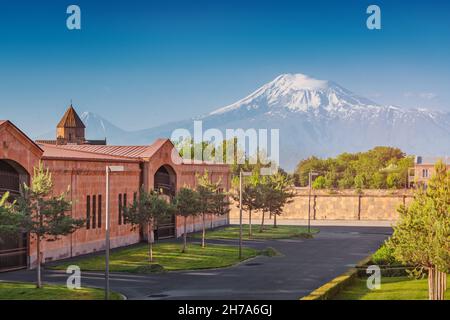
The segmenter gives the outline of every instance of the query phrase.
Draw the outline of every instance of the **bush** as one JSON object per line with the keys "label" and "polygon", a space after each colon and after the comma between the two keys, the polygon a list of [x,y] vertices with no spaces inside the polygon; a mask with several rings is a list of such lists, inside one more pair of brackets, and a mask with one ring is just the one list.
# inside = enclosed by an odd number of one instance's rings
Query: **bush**
{"label": "bush", "polygon": [[381,265],[402,265],[394,258],[393,254],[393,250],[384,244],[372,255],[372,261],[374,264]]}
{"label": "bush", "polygon": [[315,189],[324,189],[327,183],[326,177],[320,176],[316,178],[312,184],[312,188]]}

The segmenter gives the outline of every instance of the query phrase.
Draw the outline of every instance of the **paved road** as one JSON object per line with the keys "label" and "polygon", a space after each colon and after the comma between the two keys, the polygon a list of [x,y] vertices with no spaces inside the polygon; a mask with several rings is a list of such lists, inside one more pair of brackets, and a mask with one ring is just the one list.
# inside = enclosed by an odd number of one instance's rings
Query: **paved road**
{"label": "paved road", "polygon": [[[220,269],[184,272],[172,272],[159,274],[141,275],[115,273],[111,275],[111,289],[122,293],[129,299],[253,299],[261,300],[266,299],[297,299],[303,296],[342,273],[375,250],[391,232],[391,228],[371,227],[341,227],[320,227],[321,232],[312,239],[299,240],[295,239],[266,241],[246,241],[245,245],[260,248],[271,246],[280,252],[283,256],[271,257],[258,257],[233,267]],[[0,273],[0,280],[34,281],[34,271],[25,270],[7,273]],[[82,285],[98,287],[103,287],[103,274],[92,272],[82,272]],[[67,276],[63,271],[45,271],[44,278],[48,283],[65,283]]]}

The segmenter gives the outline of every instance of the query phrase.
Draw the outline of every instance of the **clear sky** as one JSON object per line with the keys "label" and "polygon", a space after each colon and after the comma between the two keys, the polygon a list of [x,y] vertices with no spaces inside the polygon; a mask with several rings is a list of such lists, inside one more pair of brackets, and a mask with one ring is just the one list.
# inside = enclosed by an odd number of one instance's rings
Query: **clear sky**
{"label": "clear sky", "polygon": [[[52,130],[72,98],[77,111],[89,110],[100,114],[121,127],[129,130],[149,127],[206,113],[242,98],[281,73],[304,73],[320,79],[333,80],[352,91],[384,104],[450,110],[450,4],[446,1],[380,1],[350,0],[346,1],[226,0],[95,1],[91,0],[51,1],[0,0],[0,119],[10,119],[32,136]],[[82,30],[69,31],[66,26],[66,7],[75,3],[81,7]],[[382,29],[371,31],[366,28],[366,8],[371,4],[380,5],[382,15]]]}

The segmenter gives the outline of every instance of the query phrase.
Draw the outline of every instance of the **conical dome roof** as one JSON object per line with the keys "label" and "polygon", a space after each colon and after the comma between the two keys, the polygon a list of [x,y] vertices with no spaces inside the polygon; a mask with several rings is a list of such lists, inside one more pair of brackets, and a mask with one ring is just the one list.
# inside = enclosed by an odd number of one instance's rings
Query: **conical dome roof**
{"label": "conical dome roof", "polygon": [[85,126],[73,107],[71,104],[60,121],[57,126],[57,128],[85,128]]}

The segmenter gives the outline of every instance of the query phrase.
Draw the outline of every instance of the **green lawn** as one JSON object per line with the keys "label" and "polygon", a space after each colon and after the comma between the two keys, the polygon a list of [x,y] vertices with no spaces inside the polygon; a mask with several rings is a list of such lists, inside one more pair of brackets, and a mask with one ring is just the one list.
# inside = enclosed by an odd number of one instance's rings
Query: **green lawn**
{"label": "green lawn", "polygon": [[[204,269],[230,266],[239,262],[238,255],[238,247],[231,246],[207,244],[204,249],[198,244],[189,243],[187,253],[181,253],[181,243],[176,243],[168,242],[166,243],[156,243],[153,248],[153,252],[154,260],[153,265],[157,267],[162,266],[166,271],[185,270]],[[134,247],[115,250],[110,254],[110,271],[115,272],[127,272],[144,273],[154,271],[161,271],[160,268],[148,268],[148,244],[142,244]],[[78,265],[82,270],[95,271],[103,271],[105,268],[105,259],[104,255],[98,255],[96,256],[82,258],[78,260],[65,263],[52,267],[58,269],[65,269],[70,265]],[[256,250],[245,247],[243,250],[243,260],[256,256],[261,253]]]}
{"label": "green lawn", "polygon": [[[31,283],[0,282],[0,300],[99,300],[104,299],[104,291],[100,289],[88,288],[84,288],[71,290],[64,286],[58,285],[52,285],[44,284],[44,287],[40,289],[36,288],[35,284]],[[109,299],[118,300],[122,299],[122,296],[116,293],[112,292]]]}
{"label": "green lawn", "polygon": [[[306,227],[287,225],[279,225],[276,229],[271,225],[265,226],[263,232],[259,232],[260,226],[255,224],[254,226],[252,223],[252,235],[251,239],[258,239],[265,240],[274,239],[301,238],[310,237],[310,236]],[[239,239],[239,225],[234,225],[223,228],[211,231],[206,231],[206,239]],[[243,225],[243,240],[249,240],[249,225]],[[317,233],[319,229],[311,228],[311,233]],[[194,234],[194,238],[201,238],[201,234]]]}
{"label": "green lawn", "polygon": [[[369,290],[366,285],[366,279],[358,279],[351,285],[345,289],[334,298],[337,300],[424,300],[428,299],[428,292],[427,279],[423,279],[417,280],[406,277],[383,277],[381,281],[381,288],[378,290]],[[447,289],[445,298],[450,301],[450,289]],[[447,278],[448,283],[450,283],[450,274]]]}

